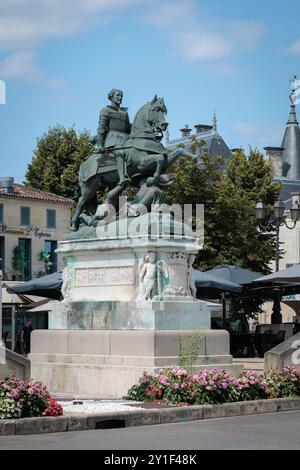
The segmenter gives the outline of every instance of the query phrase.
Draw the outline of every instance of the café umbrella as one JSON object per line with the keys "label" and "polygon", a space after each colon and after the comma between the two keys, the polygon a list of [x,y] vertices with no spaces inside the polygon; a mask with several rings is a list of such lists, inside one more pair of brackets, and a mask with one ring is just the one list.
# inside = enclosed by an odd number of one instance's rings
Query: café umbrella
{"label": "caf\u00e9 umbrella", "polygon": [[[246,285],[250,283],[261,276],[261,274],[250,270],[242,268],[236,265],[223,264],[225,265],[219,265],[212,269],[206,271],[206,273],[212,275],[225,281],[229,281],[238,284],[242,286]],[[222,294],[223,314],[223,325],[225,328],[226,322],[226,293],[225,290]]]}
{"label": "caf\u00e9 umbrella", "polygon": [[63,282],[62,279],[62,272],[57,272],[59,273],[54,273],[19,284],[11,286],[7,289],[8,292],[14,294],[26,294],[49,298],[57,300],[61,300],[61,287]]}

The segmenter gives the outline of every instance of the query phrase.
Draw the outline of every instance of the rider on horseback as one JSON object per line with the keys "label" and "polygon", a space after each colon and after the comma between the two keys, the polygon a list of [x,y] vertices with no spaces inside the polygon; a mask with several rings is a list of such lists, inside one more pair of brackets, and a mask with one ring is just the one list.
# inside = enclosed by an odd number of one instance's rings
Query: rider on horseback
{"label": "rider on horseback", "polygon": [[120,106],[123,98],[123,92],[117,89],[113,89],[108,93],[108,98],[111,102],[111,104],[103,108],[100,113],[99,122],[96,139],[97,148],[97,153],[113,153],[117,160],[117,166],[119,177],[119,186],[131,180],[127,174],[127,165],[125,152],[120,151],[118,152],[113,150],[122,149],[126,144],[131,130],[131,126],[126,108]]}

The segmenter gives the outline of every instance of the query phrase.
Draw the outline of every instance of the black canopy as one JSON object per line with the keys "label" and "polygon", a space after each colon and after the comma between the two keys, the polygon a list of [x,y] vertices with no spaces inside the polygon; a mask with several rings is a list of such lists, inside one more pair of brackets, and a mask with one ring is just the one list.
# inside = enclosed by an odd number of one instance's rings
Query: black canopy
{"label": "black canopy", "polygon": [[14,294],[22,294],[35,295],[49,298],[53,299],[60,300],[61,296],[62,276],[62,272],[58,272],[38,278],[34,279],[30,281],[7,288],[7,292]]}
{"label": "black canopy", "polygon": [[239,293],[243,290],[242,286],[229,280],[225,280],[219,277],[213,275],[208,272],[202,272],[194,269],[194,277],[197,290],[198,297],[217,297],[224,292],[227,293]]}
{"label": "black canopy", "polygon": [[240,268],[239,266],[233,265],[223,264],[225,265],[220,265],[205,272],[207,273],[220,278],[224,280],[227,280],[240,285],[245,285],[261,277],[263,274],[246,269]]}
{"label": "black canopy", "polygon": [[[63,273],[59,272],[19,284],[8,288],[8,293],[21,294],[36,295],[58,300],[61,298],[62,274]],[[224,280],[205,272],[194,270],[194,274],[195,282],[199,296],[204,295],[213,295],[217,296],[223,292],[234,293],[238,293],[242,291],[242,286],[227,280]]]}
{"label": "black canopy", "polygon": [[263,285],[264,284],[272,284],[280,283],[284,284],[293,283],[300,283],[300,264],[296,264],[296,265],[290,267],[271,274],[263,277],[259,277],[259,278],[255,280],[255,283]]}

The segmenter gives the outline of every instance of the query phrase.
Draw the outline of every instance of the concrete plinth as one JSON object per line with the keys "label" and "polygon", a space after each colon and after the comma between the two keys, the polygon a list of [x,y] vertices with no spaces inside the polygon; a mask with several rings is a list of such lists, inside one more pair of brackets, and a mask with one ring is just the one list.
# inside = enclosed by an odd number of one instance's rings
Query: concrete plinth
{"label": "concrete plinth", "polygon": [[195,299],[196,290],[192,266],[196,255],[201,247],[198,239],[191,236],[174,237],[166,236],[153,238],[146,236],[147,231],[136,235],[126,234],[120,238],[101,237],[93,239],[74,239],[60,242],[58,250],[63,256],[65,264],[62,291],[65,300],[54,307],[49,323],[51,330],[33,332],[31,342],[31,374],[34,379],[43,381],[52,393],[80,397],[121,398],[133,384],[138,382],[144,371],[151,373],[157,372],[162,368],[179,366],[180,362],[180,348],[184,343],[186,352],[195,348],[187,344],[197,337],[198,355],[189,373],[195,373],[204,368],[225,369],[233,373],[241,371],[239,365],[233,365],[229,350],[229,334],[224,331],[210,331],[210,314],[205,303]]}
{"label": "concrete plinth", "polygon": [[265,353],[264,358],[265,372],[273,369],[282,369],[285,367],[289,366],[298,368],[300,364],[300,333],[297,334],[289,338],[285,341]]}
{"label": "concrete plinth", "polygon": [[[127,394],[128,389],[139,380],[145,370],[149,372],[157,372],[162,368],[179,366],[179,357],[180,343],[187,345],[196,331],[176,331],[134,330],[130,331],[70,330],[53,331],[37,330],[32,333],[31,374],[34,379],[43,381],[52,393],[75,397],[120,398]],[[229,353],[229,337],[227,331],[214,331],[201,331],[198,340],[198,356],[190,372],[196,373],[203,369],[225,369],[234,374],[241,372],[241,366],[232,362],[232,358]]]}

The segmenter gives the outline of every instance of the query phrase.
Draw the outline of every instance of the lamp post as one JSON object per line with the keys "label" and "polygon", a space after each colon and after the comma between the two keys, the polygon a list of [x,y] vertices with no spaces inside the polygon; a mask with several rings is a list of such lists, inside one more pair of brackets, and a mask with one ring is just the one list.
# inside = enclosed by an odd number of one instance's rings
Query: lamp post
{"label": "lamp post", "polygon": [[[280,199],[275,202],[273,209],[273,213],[270,218],[266,221],[267,207],[265,203],[261,201],[258,202],[255,209],[256,213],[256,217],[262,230],[268,230],[275,226],[276,236],[275,263],[275,271],[279,272],[280,252],[280,228],[284,226],[289,230],[293,230],[296,226],[297,222],[300,218],[300,206],[298,201],[294,201],[290,210],[290,218],[292,222],[291,227],[287,222],[285,214],[285,208],[283,203]],[[280,289],[275,289],[274,304],[272,318],[272,324],[277,324],[282,322],[281,307],[280,309],[281,294]]]}
{"label": "lamp post", "polygon": [[293,223],[290,227],[284,214],[285,212],[285,208],[283,202],[279,200],[274,203],[273,209],[273,213],[268,221],[266,220],[267,208],[266,204],[261,201],[258,202],[255,209],[256,211],[256,217],[259,222],[260,229],[267,230],[275,225],[276,237],[276,248],[275,269],[277,273],[279,270],[279,262],[280,256],[279,252],[280,244],[280,227],[285,226],[290,230],[295,229],[297,222],[300,218],[300,207],[297,201],[293,202],[293,204],[290,210],[290,217]]}

